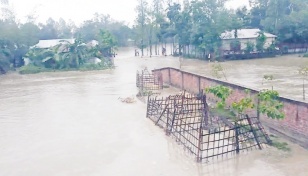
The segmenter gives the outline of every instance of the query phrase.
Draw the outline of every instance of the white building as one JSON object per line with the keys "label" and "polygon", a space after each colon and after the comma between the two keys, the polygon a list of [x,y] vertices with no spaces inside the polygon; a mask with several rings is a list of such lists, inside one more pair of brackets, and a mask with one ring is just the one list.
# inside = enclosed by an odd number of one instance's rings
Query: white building
{"label": "white building", "polygon": [[[238,40],[240,43],[240,50],[245,50],[247,42],[250,42],[254,44],[255,47],[256,45],[256,40],[259,35],[260,29],[239,29],[238,31],[237,29]],[[222,39],[222,50],[227,51],[231,51],[232,49],[231,44],[233,40],[234,42],[235,36],[235,30],[231,30],[233,31],[227,31],[221,34],[220,38]],[[264,32],[264,34],[266,37],[266,41],[264,47],[265,49],[269,47],[275,40],[277,36],[274,35],[269,33]]]}

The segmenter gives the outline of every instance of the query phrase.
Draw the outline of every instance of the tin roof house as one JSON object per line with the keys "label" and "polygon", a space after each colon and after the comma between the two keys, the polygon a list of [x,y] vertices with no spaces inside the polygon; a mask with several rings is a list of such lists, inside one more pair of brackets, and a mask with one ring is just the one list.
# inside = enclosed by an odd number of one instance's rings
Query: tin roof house
{"label": "tin roof house", "polygon": [[[248,42],[250,42],[254,44],[255,47],[257,41],[257,37],[258,37],[261,30],[259,29],[238,29],[237,32],[237,38],[239,42],[238,50],[241,51],[246,49],[246,46]],[[233,51],[232,41],[233,42],[235,38],[235,30],[230,30],[232,31],[227,31],[221,34],[220,38],[222,39],[222,47],[221,49],[225,52]],[[268,48],[276,39],[277,36],[266,32],[264,32],[264,34],[266,37],[266,41],[264,47],[264,48]]]}

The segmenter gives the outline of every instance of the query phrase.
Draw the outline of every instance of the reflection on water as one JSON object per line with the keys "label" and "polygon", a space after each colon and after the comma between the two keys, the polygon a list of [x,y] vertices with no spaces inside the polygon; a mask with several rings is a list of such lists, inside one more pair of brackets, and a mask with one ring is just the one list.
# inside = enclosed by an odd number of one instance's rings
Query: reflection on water
{"label": "reflection on water", "polygon": [[[134,104],[124,104],[117,98],[131,96],[137,93],[135,86],[135,76],[136,70],[140,70],[146,66],[150,69],[168,66],[179,67],[179,59],[170,57],[135,58],[132,50],[120,51],[115,61],[117,66],[115,70],[84,72],[43,73],[32,75],[19,75],[14,73],[0,77],[0,175],[23,175],[40,176],[57,175],[61,176],[72,175],[116,175],[121,176],[126,175],[167,176],[171,175],[184,176],[198,175],[229,176],[258,176],[262,175],[281,176],[295,175],[300,176],[308,176],[307,162],[308,164],[308,152],[298,146],[292,145],[292,152],[288,153],[281,152],[271,148],[261,151],[253,152],[247,155],[241,155],[225,161],[200,165],[195,162],[187,153],[183,152],[182,147],[166,136],[162,130],[154,125],[151,121],[145,118],[146,105],[139,101]],[[286,69],[283,65],[275,67],[276,62],[263,60],[248,61],[251,66],[248,74],[235,73],[236,69],[230,68],[229,78],[239,81],[240,78],[246,79],[253,74],[251,69],[255,68],[256,72],[264,69],[266,64],[277,70]],[[207,63],[193,60],[186,60],[183,68],[195,72],[206,73]],[[232,64],[239,68],[243,61],[237,61],[223,64]],[[254,86],[254,81],[250,80],[248,86]],[[253,64],[262,66],[254,68]],[[246,84],[245,80],[241,83]]]}

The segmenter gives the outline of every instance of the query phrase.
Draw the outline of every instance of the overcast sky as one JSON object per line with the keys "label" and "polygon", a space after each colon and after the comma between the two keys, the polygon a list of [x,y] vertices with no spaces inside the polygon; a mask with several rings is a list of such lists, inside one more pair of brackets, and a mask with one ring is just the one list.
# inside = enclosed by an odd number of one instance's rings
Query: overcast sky
{"label": "overcast sky", "polygon": [[[53,19],[57,20],[61,17],[66,20],[72,19],[77,25],[88,19],[92,18],[94,13],[96,12],[104,14],[109,14],[113,19],[121,21],[127,21],[131,26],[134,22],[136,13],[135,12],[135,8],[137,4],[137,0],[9,0],[10,3],[17,15],[18,19],[24,20],[26,15],[31,13],[31,12],[35,11],[38,16],[38,21],[45,22],[48,17],[52,17]],[[232,2],[228,3],[228,7],[236,7],[248,4],[247,0],[231,0]]]}

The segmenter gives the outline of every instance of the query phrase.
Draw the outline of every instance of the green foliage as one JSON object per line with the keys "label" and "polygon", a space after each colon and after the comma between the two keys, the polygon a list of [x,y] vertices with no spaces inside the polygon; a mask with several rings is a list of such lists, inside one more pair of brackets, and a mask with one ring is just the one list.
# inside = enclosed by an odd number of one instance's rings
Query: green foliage
{"label": "green foliage", "polygon": [[1,55],[0,56],[0,74],[3,74],[9,71],[10,69],[10,62],[9,61],[5,56]]}
{"label": "green foliage", "polygon": [[229,119],[234,119],[235,121],[236,117],[236,114],[232,111],[225,109],[219,108],[215,107],[217,108],[211,108],[210,110],[211,114],[225,117]]}
{"label": "green foliage", "polygon": [[277,91],[271,90],[261,90],[258,95],[259,101],[259,110],[261,114],[267,115],[267,117],[274,119],[283,119],[285,116],[284,112],[282,112],[284,104],[278,100],[279,98],[279,94]]}
{"label": "green foliage", "polygon": [[285,142],[273,141],[272,142],[271,146],[272,146],[278,149],[278,150],[287,151],[291,151],[291,148],[287,145],[289,144]]}
{"label": "green foliage", "polygon": [[252,98],[251,97],[251,91],[247,89],[245,89],[245,92],[248,97],[246,97],[242,99],[238,102],[233,102],[231,106],[232,107],[232,111],[236,113],[237,115],[244,114],[247,109],[251,109],[255,108],[255,105]]}
{"label": "green foliage", "polygon": [[[44,71],[48,71],[48,69],[59,70],[65,71],[66,70],[99,70],[109,68],[113,66],[109,59],[104,59],[101,53],[103,50],[99,51],[98,47],[87,47],[80,38],[76,38],[74,43],[71,43],[65,40],[63,40],[61,44],[49,49],[45,49],[35,48],[31,49],[26,55],[31,61],[34,67],[26,67],[21,70],[21,73],[26,72],[32,73]],[[91,64],[90,58],[99,58],[102,62],[95,64]],[[111,45],[107,45],[111,41],[107,41],[102,44],[105,48]],[[105,36],[111,37],[110,32]],[[102,42],[105,41],[105,38],[100,41]],[[45,68],[47,69],[40,69]]]}
{"label": "green foliage", "polygon": [[232,105],[232,110],[236,112],[238,114],[242,114],[248,109],[253,109],[255,106],[253,102],[252,98],[244,98],[242,99],[238,102],[233,102]]}
{"label": "green foliage", "polygon": [[274,76],[272,75],[264,75],[263,78],[265,80],[273,80],[274,78]]}
{"label": "green foliage", "polygon": [[82,64],[84,65],[80,66],[78,70],[82,71],[97,70],[104,70],[110,68],[110,67],[101,63],[97,64],[85,63],[87,64]]}
{"label": "green foliage", "polygon": [[265,32],[259,32],[259,34],[256,40],[256,47],[257,51],[262,52],[264,51],[264,46],[266,41],[266,37],[264,33]]}
{"label": "green foliage", "polygon": [[101,29],[99,33],[99,41],[98,48],[101,53],[106,57],[112,57],[113,51],[117,45],[117,42],[115,38],[109,31]]}
{"label": "green foliage", "polygon": [[308,36],[307,19],[308,11],[307,13],[308,5],[306,1],[298,0],[250,0],[252,7],[250,15],[251,22],[251,26],[255,28],[262,28],[269,32],[276,34],[278,36],[278,40],[285,43],[306,43]]}
{"label": "green foliage", "polygon": [[[267,117],[274,119],[283,119],[286,115],[282,112],[284,104],[279,101],[279,94],[277,91],[271,90],[261,90],[258,95],[259,103],[258,110],[263,114],[267,115]],[[217,109],[224,109],[226,105],[226,100],[230,95],[233,91],[229,88],[221,85],[217,85],[219,86],[214,86],[206,88],[205,90],[207,93],[211,93],[216,97],[220,99],[216,106]],[[250,95],[250,91],[249,90],[245,90],[246,93],[250,96],[242,99],[238,102],[233,102],[232,105],[232,110],[237,114],[243,114],[247,109],[251,109],[255,108],[255,105]]]}
{"label": "green foliage", "polygon": [[270,135],[271,139],[272,139],[270,145],[278,149],[279,150],[285,151],[287,152],[291,151],[291,149],[288,145],[288,143],[280,141],[280,140],[277,136],[273,135]]}
{"label": "green foliage", "polygon": [[30,65],[20,67],[19,69],[19,73],[22,74],[34,74],[42,72],[50,71],[52,71],[43,67],[40,67],[33,65],[30,64]]}
{"label": "green foliage", "polygon": [[248,41],[246,44],[246,47],[244,51],[246,53],[244,54],[248,54],[254,51],[255,46],[254,43]]}
{"label": "green foliage", "polygon": [[232,92],[232,90],[230,88],[220,85],[216,86],[214,86],[206,88],[205,90],[207,93],[211,93],[215,96],[220,99],[220,102],[217,103],[217,108],[221,109],[225,107],[226,105],[226,100],[230,95]]}

